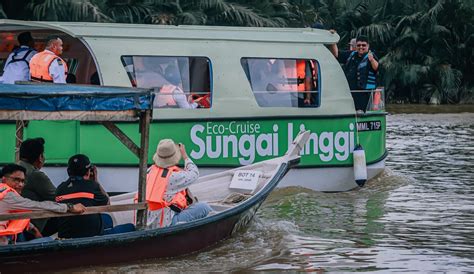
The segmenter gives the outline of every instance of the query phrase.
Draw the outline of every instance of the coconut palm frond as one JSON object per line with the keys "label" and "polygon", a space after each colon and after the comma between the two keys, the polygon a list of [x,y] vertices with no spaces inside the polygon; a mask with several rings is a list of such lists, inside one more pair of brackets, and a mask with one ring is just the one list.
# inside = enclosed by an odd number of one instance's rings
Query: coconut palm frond
{"label": "coconut palm frond", "polygon": [[423,14],[422,12],[417,12],[410,15],[404,16],[401,17],[395,27],[395,29],[399,30],[404,28],[407,26],[412,26],[420,22],[421,18],[422,18]]}
{"label": "coconut palm frond", "polygon": [[381,44],[386,44],[394,38],[394,31],[390,23],[379,23],[377,24],[372,24],[359,28],[358,31],[359,33],[363,33],[369,36],[370,41],[375,41],[383,43]]}
{"label": "coconut palm frond", "polygon": [[229,4],[224,0],[203,0],[201,1],[195,1],[199,3],[198,4],[197,6],[201,9],[208,9],[225,10],[227,5]]}
{"label": "coconut palm frond", "polygon": [[445,0],[438,0],[433,7],[432,7],[423,15],[422,19],[424,20],[428,20],[430,23],[435,24],[437,21],[438,14],[443,11],[445,2]]}
{"label": "coconut palm frond", "polygon": [[180,14],[179,15],[178,20],[178,24],[191,25],[203,25],[206,23],[207,19],[207,15],[201,12],[184,12]]}
{"label": "coconut palm frond", "polygon": [[126,23],[145,23],[146,19],[151,17],[153,15],[153,11],[151,7],[147,5],[118,5],[116,6],[110,7],[108,12],[113,20],[117,22]]}
{"label": "coconut palm frond", "polygon": [[99,22],[110,22],[113,20],[103,13],[98,6],[95,5],[88,0],[84,0],[80,1],[72,1],[70,6],[71,14],[73,21],[84,21],[84,19],[88,18],[92,21]]}
{"label": "coconut palm frond", "polygon": [[32,2],[26,7],[33,11],[33,15],[36,20],[45,20],[68,21],[91,21],[104,22],[111,21],[111,18],[101,12],[100,8],[89,0],[46,0],[39,4]]}
{"label": "coconut palm frond", "polygon": [[451,31],[446,27],[441,25],[435,24],[432,27],[432,31],[434,34],[441,35],[447,35],[451,34]]}
{"label": "coconut palm frond", "polygon": [[262,16],[255,12],[251,9],[241,5],[235,4],[227,4],[221,15],[227,22],[242,26],[263,27],[280,27],[282,26],[279,21],[273,20]]}
{"label": "coconut palm frond", "polygon": [[4,11],[2,6],[0,6],[0,19],[4,19],[8,17],[7,16]]}

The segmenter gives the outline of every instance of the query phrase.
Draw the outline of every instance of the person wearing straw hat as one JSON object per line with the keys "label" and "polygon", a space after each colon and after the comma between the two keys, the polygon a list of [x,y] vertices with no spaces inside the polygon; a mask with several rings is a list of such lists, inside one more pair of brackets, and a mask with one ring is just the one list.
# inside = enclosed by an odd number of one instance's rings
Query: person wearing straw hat
{"label": "person wearing straw hat", "polygon": [[[154,164],[151,166],[147,175],[146,198],[148,205],[149,212],[148,217],[148,226],[153,228],[158,227],[164,227],[188,222],[206,217],[212,210],[208,204],[196,201],[187,188],[198,180],[199,174],[198,168],[188,156],[184,144],[176,145],[172,139],[164,139],[159,142],[153,158]],[[177,167],[178,163],[182,158],[184,161],[184,169]]]}

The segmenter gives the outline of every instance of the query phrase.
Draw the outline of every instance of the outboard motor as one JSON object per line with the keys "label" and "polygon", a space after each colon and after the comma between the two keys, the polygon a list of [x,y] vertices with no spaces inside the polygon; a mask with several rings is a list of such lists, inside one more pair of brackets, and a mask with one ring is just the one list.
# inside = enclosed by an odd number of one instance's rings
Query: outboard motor
{"label": "outboard motor", "polygon": [[355,148],[353,152],[353,165],[355,182],[362,188],[367,180],[367,172],[366,163],[365,152],[361,145],[359,143]]}

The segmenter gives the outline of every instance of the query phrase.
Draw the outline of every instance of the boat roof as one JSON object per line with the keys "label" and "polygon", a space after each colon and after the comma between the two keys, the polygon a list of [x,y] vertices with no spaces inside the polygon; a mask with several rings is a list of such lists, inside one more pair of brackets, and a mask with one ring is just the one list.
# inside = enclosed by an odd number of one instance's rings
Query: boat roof
{"label": "boat roof", "polygon": [[0,31],[14,31],[19,29],[24,30],[55,29],[66,33],[77,38],[114,38],[161,39],[206,40],[275,42],[300,43],[310,43],[331,44],[339,42],[339,36],[326,30],[307,28],[286,28],[240,27],[206,26],[198,26],[180,25],[176,26],[148,24],[95,23],[89,22],[60,22],[38,21],[24,21],[5,19],[0,19]]}
{"label": "boat roof", "polygon": [[152,90],[130,88],[81,85],[41,84],[0,84],[0,120],[67,120],[90,121],[131,121],[138,120],[138,111],[151,110],[153,105],[153,99]]}

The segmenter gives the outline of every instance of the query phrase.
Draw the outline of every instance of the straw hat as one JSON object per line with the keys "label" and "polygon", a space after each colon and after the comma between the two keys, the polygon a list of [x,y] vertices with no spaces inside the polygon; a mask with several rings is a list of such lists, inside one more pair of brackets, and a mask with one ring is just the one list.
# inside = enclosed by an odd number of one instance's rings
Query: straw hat
{"label": "straw hat", "polygon": [[178,164],[180,159],[181,159],[181,153],[177,144],[174,143],[173,140],[169,139],[162,139],[159,143],[157,147],[156,152],[153,157],[153,159],[156,165],[160,167],[165,168],[176,165]]}

